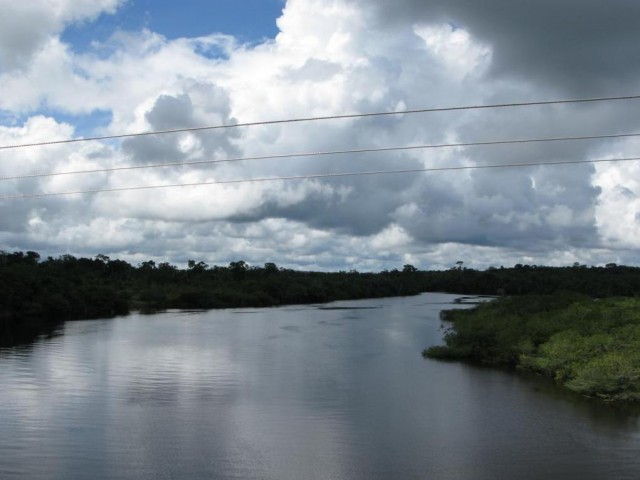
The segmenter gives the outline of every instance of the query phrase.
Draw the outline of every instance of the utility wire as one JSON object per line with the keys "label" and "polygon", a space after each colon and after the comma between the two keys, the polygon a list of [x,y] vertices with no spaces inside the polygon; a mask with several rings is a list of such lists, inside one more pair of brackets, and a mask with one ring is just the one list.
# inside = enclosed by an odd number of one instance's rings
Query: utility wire
{"label": "utility wire", "polygon": [[367,176],[393,174],[402,174],[428,172],[455,171],[506,168],[516,168],[536,166],[561,165],[588,164],[611,162],[639,161],[640,157],[629,157],[627,158],[617,158],[582,160],[572,160],[541,162],[535,162],[500,164],[445,167],[421,168],[394,170],[387,170],[352,172],[328,173],[301,175],[228,180],[209,181],[158,185],[154,185],[87,190],[45,193],[10,195],[0,196],[0,201],[4,200],[36,198],[68,195],[89,194],[168,188],[226,184],[253,183],[275,181],[343,177]]}
{"label": "utility wire", "polygon": [[267,125],[328,120],[373,117],[410,114],[468,110],[547,105],[572,104],[620,100],[631,100],[640,99],[640,95],[603,97],[542,101],[501,103],[495,104],[416,109],[387,112],[373,112],[367,113],[309,117],[261,121],[242,123],[172,129],[112,135],[29,143],[0,146],[0,150],[4,150],[51,145],[55,145],[104,140],[108,140],[166,134],[188,132]]}
{"label": "utility wire", "polygon": [[358,154],[380,152],[403,151],[425,149],[430,149],[460,147],[485,146],[565,141],[575,141],[595,139],[604,139],[638,137],[640,133],[627,133],[625,134],[614,134],[541,138],[527,139],[501,140],[459,143],[433,144],[409,146],[374,148],[324,151],[245,157],[211,160],[205,160],[128,166],[59,172],[39,173],[0,177],[0,181],[80,174],[100,173],[181,166],[189,166],[233,162],[301,157],[312,157],[345,154]]}

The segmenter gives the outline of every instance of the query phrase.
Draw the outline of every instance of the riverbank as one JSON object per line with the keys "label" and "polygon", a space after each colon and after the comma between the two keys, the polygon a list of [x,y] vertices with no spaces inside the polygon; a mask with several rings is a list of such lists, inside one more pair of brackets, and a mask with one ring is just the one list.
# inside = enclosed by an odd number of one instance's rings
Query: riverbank
{"label": "riverbank", "polygon": [[167,263],[144,262],[136,267],[120,260],[113,260],[100,255],[94,259],[65,256],[44,260],[35,252],[16,252],[11,254],[0,252],[0,347],[27,343],[42,333],[50,331],[63,321],[103,318],[125,315],[132,311],[150,313],[172,309],[202,309],[270,307],[295,304],[323,303],[332,301],[414,295],[421,292],[420,278],[414,270],[375,273],[345,272],[303,272],[280,268],[270,262],[261,267],[251,266],[242,261],[233,262],[226,267],[208,265],[202,262],[189,261],[189,269],[180,269]]}
{"label": "riverbank", "polygon": [[68,255],[43,260],[37,252],[0,252],[0,347],[24,342],[40,332],[49,331],[62,321],[113,317],[135,311],[149,313],[172,309],[200,309],[266,307],[296,304],[323,303],[333,301],[415,295],[422,292],[446,292],[470,295],[518,295],[530,293],[543,294],[570,289],[594,297],[608,297],[616,295],[640,296],[640,268],[610,264],[605,267],[588,267],[577,264],[571,267],[550,267],[517,265],[512,268],[490,268],[485,271],[462,268],[461,264],[449,270],[435,271],[420,270],[411,265],[404,265],[401,270],[386,270],[378,273],[350,271],[329,272],[299,271],[283,268],[269,262],[261,266],[250,265],[241,260],[220,266],[189,260],[185,270],[168,263],[142,262],[136,266],[101,254],[93,258],[78,258]]}
{"label": "riverbank", "polygon": [[557,294],[548,296],[534,295],[499,299],[468,310],[450,310],[443,313],[443,319],[451,322],[451,327],[445,335],[445,345],[430,347],[422,352],[425,357],[439,359],[472,361],[487,365],[501,365],[534,372],[553,378],[566,388],[583,395],[611,402],[640,402],[640,299],[631,297],[603,299],[594,299],[576,294]]}

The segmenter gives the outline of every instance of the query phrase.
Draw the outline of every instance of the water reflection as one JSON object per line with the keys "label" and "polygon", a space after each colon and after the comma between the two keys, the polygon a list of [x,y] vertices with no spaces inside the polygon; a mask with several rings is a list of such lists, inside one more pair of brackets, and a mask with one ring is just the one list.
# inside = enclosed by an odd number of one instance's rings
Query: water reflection
{"label": "water reflection", "polygon": [[29,348],[33,343],[39,339],[49,339],[59,335],[63,328],[63,324],[59,322],[25,321],[17,325],[12,322],[4,321],[0,316],[0,356],[4,350],[11,348]]}
{"label": "water reflection", "polygon": [[0,478],[75,478],[79,472],[90,478],[386,479],[391,478],[478,479],[511,478],[639,478],[640,417],[625,409],[613,409],[558,390],[551,382],[473,366],[425,360],[419,355],[423,347],[441,341],[439,310],[456,299],[451,295],[431,294],[417,297],[339,303],[329,306],[288,307],[279,309],[179,312],[65,324],[63,335],[36,342],[31,347],[5,350],[0,356],[0,426]]}

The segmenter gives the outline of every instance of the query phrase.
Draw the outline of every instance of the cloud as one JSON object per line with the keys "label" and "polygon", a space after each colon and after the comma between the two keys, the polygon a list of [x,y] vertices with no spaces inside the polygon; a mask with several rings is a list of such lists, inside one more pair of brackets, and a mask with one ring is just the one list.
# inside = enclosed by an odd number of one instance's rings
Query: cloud
{"label": "cloud", "polygon": [[[278,23],[280,32],[275,39],[248,46],[222,34],[169,40],[151,31],[121,32],[79,54],[57,36],[68,23],[91,19],[120,5],[114,1],[72,10],[81,2],[61,2],[39,29],[46,38],[24,52],[0,41],[19,60],[19,67],[0,74],[0,89],[16,93],[0,99],[0,107],[14,119],[0,129],[2,145],[75,136],[79,116],[108,111],[109,123],[98,128],[98,134],[174,129],[326,115],[630,92],[638,66],[621,58],[634,34],[625,15],[636,7],[611,8],[601,19],[613,35],[587,39],[586,22],[595,21],[595,2],[581,2],[576,22],[567,22],[569,7],[544,1],[536,7],[494,0],[481,6],[457,1],[397,2],[392,9],[386,2],[289,0]],[[0,248],[37,248],[51,254],[70,251],[90,255],[102,253],[135,261],[151,258],[179,262],[192,258],[218,264],[241,258],[258,265],[270,260],[288,266],[322,269],[376,269],[400,267],[405,263],[446,269],[461,258],[470,266],[521,263],[639,261],[635,250],[637,201],[640,191],[633,165],[601,165],[535,167],[226,184],[0,202]],[[638,124],[633,101],[596,104],[535,107],[265,125],[131,138],[118,142],[96,142],[0,152],[0,172],[4,175],[234,159],[245,157],[348,149],[629,132]],[[118,188],[344,172],[574,160],[634,154],[638,142],[576,141],[516,145],[220,162],[85,175],[54,176],[0,183],[2,194]]]}
{"label": "cloud", "polygon": [[91,21],[103,13],[114,13],[117,7],[127,0],[31,0],[27,2],[2,2],[3,15],[0,19],[0,72],[24,67],[39,50],[43,49],[50,39],[60,33],[70,24]]}
{"label": "cloud", "polygon": [[[185,86],[182,92],[174,95],[162,94],[155,100],[153,107],[144,114],[149,131],[159,131],[199,127],[209,125],[231,125],[238,122],[230,115],[229,97],[226,91],[214,85],[194,82]],[[189,161],[223,159],[239,156],[239,150],[233,145],[233,139],[238,137],[238,131],[233,129],[222,129],[202,132],[147,136],[126,139],[122,146],[123,151],[133,163],[165,163],[179,161]]]}
{"label": "cloud", "polygon": [[[391,3],[381,0],[374,0],[366,4],[376,12],[370,16],[375,19],[374,28],[402,30],[407,23],[434,25],[448,24],[467,31],[475,38],[491,47],[493,52],[492,75],[499,78],[509,78],[543,85],[566,94],[596,95],[625,88],[637,76],[640,65],[632,60],[639,34],[634,19],[640,15],[640,3],[616,0],[603,9],[601,1],[593,0],[570,0],[559,2],[548,0],[532,2],[512,2],[508,0],[492,0],[481,2],[471,2],[463,0],[401,0]],[[361,0],[349,0],[354,5],[364,5]]]}

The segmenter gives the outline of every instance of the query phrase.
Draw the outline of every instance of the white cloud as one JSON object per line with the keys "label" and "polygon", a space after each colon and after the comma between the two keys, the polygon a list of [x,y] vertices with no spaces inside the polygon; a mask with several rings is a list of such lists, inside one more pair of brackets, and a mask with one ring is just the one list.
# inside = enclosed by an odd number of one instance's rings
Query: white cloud
{"label": "white cloud", "polygon": [[407,246],[410,242],[411,238],[406,231],[397,225],[393,224],[388,227],[388,228],[373,236],[371,243],[371,247],[375,250],[384,251],[388,251],[392,249],[397,251],[397,250]]}
{"label": "white cloud", "polygon": [[[594,183],[602,189],[596,208],[596,217],[599,231],[604,243],[618,249],[637,249],[640,244],[640,162],[633,161],[608,164],[599,164],[594,175]],[[629,140],[621,143],[612,153],[611,158],[624,158],[636,156],[640,143],[636,140]]]}
{"label": "white cloud", "polygon": [[455,28],[450,25],[423,25],[414,27],[414,32],[423,39],[427,50],[439,60],[442,66],[453,79],[458,80],[463,79],[468,73],[477,74],[478,69],[484,70],[491,63],[491,48],[477,43],[465,29]]}

